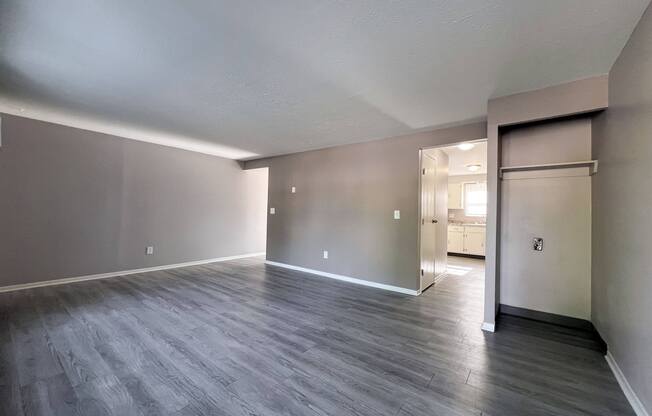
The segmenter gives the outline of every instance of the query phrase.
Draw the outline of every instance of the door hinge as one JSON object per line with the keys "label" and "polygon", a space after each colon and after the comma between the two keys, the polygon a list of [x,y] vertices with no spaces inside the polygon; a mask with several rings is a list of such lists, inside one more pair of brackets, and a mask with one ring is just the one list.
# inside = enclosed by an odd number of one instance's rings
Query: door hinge
{"label": "door hinge", "polygon": [[420,272],[421,272],[421,276],[424,276],[424,269],[421,269]]}
{"label": "door hinge", "polygon": [[422,170],[422,174],[425,175],[426,174],[426,170],[424,167]]}

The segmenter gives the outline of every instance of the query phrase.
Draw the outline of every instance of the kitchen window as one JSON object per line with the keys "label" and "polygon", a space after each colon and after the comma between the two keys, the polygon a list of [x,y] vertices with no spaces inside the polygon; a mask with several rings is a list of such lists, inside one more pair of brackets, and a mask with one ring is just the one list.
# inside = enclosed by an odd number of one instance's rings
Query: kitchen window
{"label": "kitchen window", "polygon": [[476,183],[464,183],[464,207],[466,216],[486,216],[487,208],[487,191],[486,182],[480,182]]}

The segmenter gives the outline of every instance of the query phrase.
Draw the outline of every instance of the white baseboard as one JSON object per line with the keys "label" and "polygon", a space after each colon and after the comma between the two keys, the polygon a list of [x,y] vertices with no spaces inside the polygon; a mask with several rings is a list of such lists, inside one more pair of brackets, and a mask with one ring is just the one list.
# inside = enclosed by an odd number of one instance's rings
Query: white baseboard
{"label": "white baseboard", "polygon": [[493,323],[483,322],[481,328],[484,331],[491,332],[495,332],[495,323]]}
{"label": "white baseboard", "polygon": [[240,255],[222,257],[181,263],[158,266],[145,268],[128,270],[106,273],[66,278],[23,284],[0,287],[0,293],[27,289],[41,287],[59,285],[84,281],[102,279],[113,277],[129,275],[184,267],[200,265],[211,263],[220,262],[250,257],[265,255],[265,251],[261,253],[252,253]]}
{"label": "white baseboard", "polygon": [[436,276],[435,277],[434,284],[437,284],[444,280],[445,278],[449,276],[448,273],[445,272],[440,274]]}
{"label": "white baseboard", "polygon": [[605,358],[615,377],[629,402],[637,416],[649,416],[649,414],[628,382],[614,358],[612,354],[608,351]]}
{"label": "white baseboard", "polygon": [[400,287],[378,283],[366,280],[340,275],[307,268],[271,261],[265,261],[266,264],[317,275],[329,278],[366,286],[415,296],[419,295],[418,291]]}

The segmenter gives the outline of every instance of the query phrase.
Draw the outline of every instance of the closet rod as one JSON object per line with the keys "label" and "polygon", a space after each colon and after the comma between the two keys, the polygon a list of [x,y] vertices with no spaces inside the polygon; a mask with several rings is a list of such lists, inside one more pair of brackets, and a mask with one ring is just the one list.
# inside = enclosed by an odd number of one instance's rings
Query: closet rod
{"label": "closet rod", "polygon": [[581,167],[585,167],[585,166],[590,168],[590,175],[594,175],[598,170],[598,160],[590,160],[586,161],[566,162],[548,164],[529,165],[517,166],[501,167],[499,171],[501,179],[503,177],[503,173],[507,172],[528,171],[536,170],[559,169]]}

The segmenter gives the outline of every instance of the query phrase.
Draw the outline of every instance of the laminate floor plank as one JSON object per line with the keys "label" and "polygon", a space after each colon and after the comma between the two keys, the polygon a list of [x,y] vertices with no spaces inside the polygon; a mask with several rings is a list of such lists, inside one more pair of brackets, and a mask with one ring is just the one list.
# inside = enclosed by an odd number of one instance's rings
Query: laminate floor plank
{"label": "laminate floor plank", "polygon": [[189,405],[190,399],[184,395],[183,390],[178,388],[178,378],[175,374],[176,369],[168,365],[158,357],[142,347],[123,340],[117,340],[111,343],[102,345],[97,348],[98,352],[111,368],[113,372],[127,388],[134,399],[143,409],[144,414],[159,414],[176,412]]}
{"label": "laminate floor plank", "polygon": [[81,413],[78,406],[79,402],[73,388],[65,374],[60,374],[52,377],[41,379],[29,385],[25,386],[21,389],[23,399],[22,408],[25,416],[82,416],[86,413]]}
{"label": "laminate floor plank", "polygon": [[49,378],[60,374],[64,371],[61,365],[49,335],[40,321],[31,321],[29,325],[13,325],[10,320],[10,328],[11,338],[13,342],[13,356],[16,362],[17,370],[17,374],[20,386],[24,386],[32,384],[40,380]]}
{"label": "laminate floor plank", "polygon": [[48,331],[52,344],[54,350],[59,362],[63,368],[64,372],[73,386],[91,381],[98,377],[111,375],[112,371],[106,364],[94,347],[93,339],[79,326],[72,326],[62,325],[53,330]]}
{"label": "laminate floor plank", "polygon": [[480,260],[449,257],[449,275],[417,297],[374,289],[267,265],[258,257],[0,294],[0,415],[36,415],[205,416],[223,415],[380,416],[633,415],[632,410],[590,335],[509,316],[495,334],[482,332],[484,263]]}
{"label": "laminate floor plank", "polygon": [[9,302],[4,303],[0,303],[0,414],[5,415],[10,415],[23,416],[22,401],[22,396],[20,386],[20,380],[18,376],[17,361],[15,356],[10,327],[10,318],[12,314]]}

